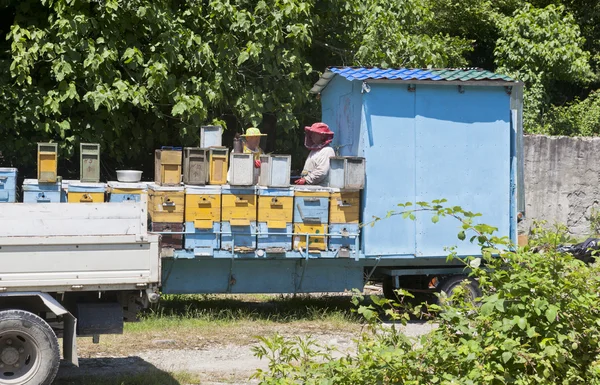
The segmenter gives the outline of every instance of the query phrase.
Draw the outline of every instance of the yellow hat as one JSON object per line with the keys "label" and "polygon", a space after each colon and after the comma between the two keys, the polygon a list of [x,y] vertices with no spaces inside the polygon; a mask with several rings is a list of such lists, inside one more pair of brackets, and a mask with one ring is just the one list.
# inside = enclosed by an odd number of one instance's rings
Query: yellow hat
{"label": "yellow hat", "polygon": [[248,137],[257,136],[266,136],[266,134],[262,134],[259,129],[254,127],[251,127],[247,129],[245,134],[240,136]]}

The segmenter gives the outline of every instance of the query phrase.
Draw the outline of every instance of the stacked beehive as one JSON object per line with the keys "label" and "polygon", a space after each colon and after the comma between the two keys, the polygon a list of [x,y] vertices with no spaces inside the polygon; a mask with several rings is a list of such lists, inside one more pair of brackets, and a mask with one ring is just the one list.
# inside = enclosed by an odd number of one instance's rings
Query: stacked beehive
{"label": "stacked beehive", "polygon": [[53,203],[64,202],[66,197],[63,195],[61,179],[57,174],[58,148],[57,143],[38,143],[37,163],[38,167],[37,174],[37,179],[25,179],[23,185],[23,201],[26,203]]}
{"label": "stacked beehive", "polygon": [[200,132],[200,148],[184,148],[183,179],[185,186],[185,240],[184,247],[196,256],[214,256],[214,251],[220,248],[221,236],[221,208],[222,204],[221,185],[226,184],[229,150],[222,146],[222,130],[220,126],[202,126]]}
{"label": "stacked beehive", "polygon": [[298,250],[327,251],[327,227],[329,220],[329,211],[330,189],[317,186],[298,186],[294,188],[294,237],[293,244],[294,250]]}
{"label": "stacked beehive", "polygon": [[80,143],[80,180],[67,182],[67,201],[70,203],[101,203],[105,201],[106,185],[100,182],[100,144]]}
{"label": "stacked beehive", "polygon": [[[168,256],[170,251],[183,248],[184,212],[185,190],[181,183],[182,171],[182,152],[181,148],[169,147],[164,147],[155,151],[155,179],[154,183],[148,185],[150,227],[152,231],[162,233],[161,240],[161,247]],[[176,233],[171,235],[165,234],[170,232]]]}

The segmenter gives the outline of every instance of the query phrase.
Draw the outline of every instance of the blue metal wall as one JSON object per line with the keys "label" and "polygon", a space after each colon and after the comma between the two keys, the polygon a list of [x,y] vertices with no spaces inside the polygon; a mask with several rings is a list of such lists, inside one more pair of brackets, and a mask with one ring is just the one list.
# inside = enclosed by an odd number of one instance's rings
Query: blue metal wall
{"label": "blue metal wall", "polygon": [[162,293],[169,294],[219,293],[300,293],[323,292],[340,292],[355,288],[362,289],[364,285],[363,278],[363,269],[361,265],[350,259],[302,259],[298,260],[278,259],[261,260],[253,259],[218,259],[206,258],[182,259],[162,258]]}
{"label": "blue metal wall", "polygon": [[[406,83],[369,83],[370,92],[361,93],[362,82],[335,77],[322,93],[323,119],[336,133],[333,146],[339,146],[340,155],[364,156],[366,160],[366,186],[363,192],[363,222],[368,222],[373,216],[384,217],[388,211],[397,209],[397,203],[423,201],[445,198],[448,204],[483,214],[481,221],[499,228],[499,235],[511,235],[511,206],[516,198],[511,190],[511,164],[510,96],[503,87],[465,86],[460,93],[457,86],[417,84],[410,92]],[[455,219],[447,218],[434,225],[429,214],[421,214],[413,221],[392,217],[371,227],[363,228],[362,248],[367,257],[397,258],[444,257],[449,253],[444,248],[457,245],[459,255],[479,254],[478,246],[456,239],[461,226]]]}

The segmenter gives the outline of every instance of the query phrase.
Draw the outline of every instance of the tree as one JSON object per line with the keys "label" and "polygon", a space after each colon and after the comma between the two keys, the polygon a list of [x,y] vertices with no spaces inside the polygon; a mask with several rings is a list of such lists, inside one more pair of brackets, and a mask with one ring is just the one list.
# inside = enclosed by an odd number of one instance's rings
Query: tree
{"label": "tree", "polygon": [[557,82],[567,82],[585,85],[590,83],[594,76],[590,64],[590,53],[582,49],[585,39],[581,37],[580,30],[573,17],[563,6],[550,5],[542,9],[525,4],[525,7],[516,11],[512,17],[503,17],[499,18],[500,36],[496,45],[495,54],[498,71],[510,74],[526,83],[524,124],[529,132],[538,130],[544,114],[548,110],[551,100],[550,92]]}
{"label": "tree", "polygon": [[33,160],[35,141],[50,140],[60,141],[62,156],[71,157],[77,142],[100,142],[106,157],[133,166],[160,145],[195,145],[200,124],[209,122],[220,123],[235,128],[259,124],[264,113],[276,114],[278,127],[287,132],[299,125],[294,114],[307,100],[307,76],[313,72],[303,54],[311,44],[312,1],[188,1],[110,0],[102,1],[66,0],[44,1],[27,0],[12,3],[8,10],[14,12],[14,20],[7,35],[10,42],[10,60],[3,61],[1,121],[0,133],[10,145],[5,150],[5,156],[19,159],[19,163]]}

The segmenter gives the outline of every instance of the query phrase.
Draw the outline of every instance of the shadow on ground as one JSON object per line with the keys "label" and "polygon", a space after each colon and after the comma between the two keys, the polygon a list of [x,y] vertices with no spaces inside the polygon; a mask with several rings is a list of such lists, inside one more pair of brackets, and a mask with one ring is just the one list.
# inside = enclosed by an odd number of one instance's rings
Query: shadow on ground
{"label": "shadow on ground", "polygon": [[62,361],[56,380],[52,385],[186,385],[200,382],[189,375],[178,375],[165,372],[157,368],[139,357],[113,357],[109,358],[84,358],[79,361],[80,366],[76,367],[71,364]]}

